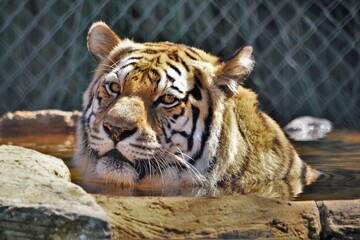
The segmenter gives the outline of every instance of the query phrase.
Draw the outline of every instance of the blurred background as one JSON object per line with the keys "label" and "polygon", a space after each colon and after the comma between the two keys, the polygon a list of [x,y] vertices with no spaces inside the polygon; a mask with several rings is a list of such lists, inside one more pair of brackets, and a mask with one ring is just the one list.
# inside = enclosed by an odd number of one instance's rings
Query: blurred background
{"label": "blurred background", "polygon": [[91,80],[96,64],[86,49],[86,34],[92,22],[102,20],[112,27],[123,38],[131,38],[137,41],[172,41],[197,47],[222,57],[226,57],[245,45],[252,45],[257,63],[253,73],[244,86],[254,89],[259,95],[262,109],[280,122],[282,126],[294,118],[305,115],[327,118],[333,122],[337,128],[360,129],[360,0],[282,0],[270,1],[250,0],[234,1],[166,0],[139,1],[83,0],[64,1],[56,0],[0,0],[0,116],[8,111],[23,110],[33,110],[53,108],[64,110],[81,110],[81,95]]}

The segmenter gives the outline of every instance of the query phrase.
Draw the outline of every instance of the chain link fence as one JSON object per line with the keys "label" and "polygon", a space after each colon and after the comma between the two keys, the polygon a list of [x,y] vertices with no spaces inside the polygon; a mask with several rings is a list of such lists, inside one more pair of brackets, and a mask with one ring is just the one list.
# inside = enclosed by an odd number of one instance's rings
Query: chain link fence
{"label": "chain link fence", "polygon": [[97,1],[81,0],[66,1],[52,0],[0,0],[0,114],[10,111],[55,108],[66,110],[81,109],[81,96],[92,77],[96,65],[86,48],[86,32],[93,21],[102,20],[108,24],[123,38],[131,38],[137,41],[173,41],[201,48],[216,55],[223,56],[229,55],[244,45],[252,45],[257,63],[253,73],[245,85],[258,93],[263,109],[283,124],[298,116],[307,115],[327,118],[340,128],[360,129],[360,0],[279,0],[273,1],[245,0],[241,1],[159,0],[138,1],[134,0],[121,1],[101,0]]}

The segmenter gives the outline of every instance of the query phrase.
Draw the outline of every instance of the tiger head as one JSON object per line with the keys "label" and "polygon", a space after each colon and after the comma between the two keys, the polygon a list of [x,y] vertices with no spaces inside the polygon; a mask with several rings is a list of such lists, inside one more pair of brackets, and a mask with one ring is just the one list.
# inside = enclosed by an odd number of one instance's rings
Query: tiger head
{"label": "tiger head", "polygon": [[[241,140],[234,138],[234,142],[221,141],[225,133],[224,129],[233,123],[223,118],[227,103],[233,101],[234,96],[243,96],[241,84],[252,71],[254,64],[251,47],[245,47],[226,60],[222,59],[196,48],[170,42],[148,43],[138,43],[128,39],[120,39],[104,22],[97,22],[91,26],[87,39],[88,49],[99,63],[93,79],[83,96],[83,114],[77,128],[78,143],[74,163],[86,176],[126,185],[140,184],[163,185],[204,184],[214,185],[231,175],[226,168],[236,171],[241,168],[242,157],[233,154],[245,152],[242,148],[248,145],[247,149],[256,149],[251,141],[246,139]],[[239,165],[222,158],[239,158]],[[231,147],[221,146],[223,142]]]}
{"label": "tiger head", "polygon": [[214,104],[235,92],[238,86],[251,71],[254,64],[251,47],[244,48],[227,61],[220,61],[217,57],[195,48],[169,42],[151,43],[137,43],[127,39],[122,40],[102,21],[93,24],[89,31],[87,41],[89,51],[99,63],[94,78],[83,97],[83,115],[78,127],[78,145],[74,163],[85,173],[110,181],[126,184],[132,184],[138,182],[150,182],[154,184],[176,184],[202,181],[211,165],[211,158],[217,143],[216,129],[212,129],[214,124]]}

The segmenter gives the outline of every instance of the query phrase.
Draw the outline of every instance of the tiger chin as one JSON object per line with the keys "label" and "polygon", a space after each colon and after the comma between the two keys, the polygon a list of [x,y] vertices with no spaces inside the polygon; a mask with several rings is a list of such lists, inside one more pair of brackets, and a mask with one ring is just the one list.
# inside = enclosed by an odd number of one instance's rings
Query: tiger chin
{"label": "tiger chin", "polygon": [[128,39],[120,39],[104,22],[96,22],[90,28],[87,38],[88,49],[98,62],[98,66],[92,80],[83,96],[83,112],[77,126],[77,149],[73,159],[74,164],[84,177],[127,187],[151,186],[156,187],[203,186],[209,189],[222,188],[226,192],[252,193],[268,197],[281,198],[290,198],[300,193],[304,185],[310,184],[317,178],[318,172],[302,161],[276,122],[258,108],[257,94],[241,86],[253,69],[254,63],[251,47],[247,46],[239,50],[231,57],[225,60],[196,48],[169,42],[138,43]]}

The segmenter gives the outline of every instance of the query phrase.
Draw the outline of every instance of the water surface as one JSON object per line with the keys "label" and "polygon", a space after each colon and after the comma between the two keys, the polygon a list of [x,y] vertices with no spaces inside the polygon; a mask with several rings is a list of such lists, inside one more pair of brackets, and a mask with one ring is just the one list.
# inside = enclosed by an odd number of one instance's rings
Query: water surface
{"label": "water surface", "polygon": [[[324,200],[347,199],[355,199],[360,198],[360,133],[352,131],[338,130],[331,133],[324,139],[316,141],[304,142],[294,142],[294,145],[302,159],[323,173],[319,180],[311,185],[306,187],[303,193],[298,196],[295,200]],[[82,179],[71,166],[71,159],[75,149],[75,137],[73,134],[65,135],[42,135],[14,137],[0,137],[0,144],[8,144],[22,146],[28,148],[37,150],[46,154],[52,155],[63,159],[65,163],[69,166],[72,174],[72,180],[83,187],[87,191],[93,193],[116,195],[133,195],[137,196],[160,195],[174,196],[179,195],[201,195],[201,189],[172,189],[168,188],[164,189],[153,189],[149,188],[133,189],[126,189],[113,185],[107,185],[98,183],[94,180]]]}

